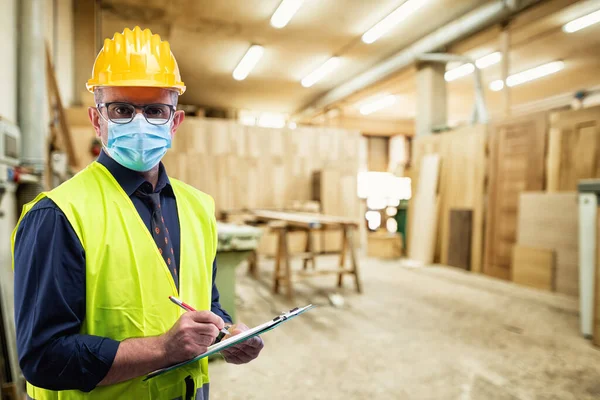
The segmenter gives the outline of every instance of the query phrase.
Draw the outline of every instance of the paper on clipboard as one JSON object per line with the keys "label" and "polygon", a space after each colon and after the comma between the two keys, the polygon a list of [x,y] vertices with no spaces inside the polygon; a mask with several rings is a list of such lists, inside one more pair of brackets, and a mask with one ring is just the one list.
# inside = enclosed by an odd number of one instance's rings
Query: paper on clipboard
{"label": "paper on clipboard", "polygon": [[231,337],[209,347],[206,352],[192,359],[164,368],[149,373],[144,380],[145,381],[173,370],[211,355],[219,352],[238,343],[242,342],[253,337],[269,331],[284,323],[288,320],[297,316],[315,307],[312,304],[305,307],[293,309],[286,313],[283,313],[272,320],[237,335]]}

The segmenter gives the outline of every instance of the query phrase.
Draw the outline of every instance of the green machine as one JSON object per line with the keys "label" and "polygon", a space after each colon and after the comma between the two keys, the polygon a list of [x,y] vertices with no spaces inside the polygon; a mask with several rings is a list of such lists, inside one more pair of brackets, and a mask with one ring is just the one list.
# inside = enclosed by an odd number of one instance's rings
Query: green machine
{"label": "green machine", "polygon": [[397,232],[401,233],[403,240],[405,246],[406,246],[407,240],[406,231],[407,233],[407,220],[408,204],[408,200],[400,200],[400,204],[397,208],[397,212],[394,218],[397,223]]}
{"label": "green machine", "polygon": [[235,297],[236,268],[257,248],[262,231],[252,226],[231,224],[227,223],[217,222],[218,240],[217,257],[216,255],[217,267],[216,284],[220,294],[220,302],[222,306],[231,316],[234,322],[236,321]]}

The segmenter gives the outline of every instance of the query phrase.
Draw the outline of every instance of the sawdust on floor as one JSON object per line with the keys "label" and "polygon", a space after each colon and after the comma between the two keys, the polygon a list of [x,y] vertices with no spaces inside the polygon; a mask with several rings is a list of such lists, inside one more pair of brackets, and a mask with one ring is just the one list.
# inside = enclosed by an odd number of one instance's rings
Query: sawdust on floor
{"label": "sawdust on floor", "polygon": [[[211,398],[221,400],[281,399],[291,400],[410,399],[494,400],[573,399],[600,399],[600,352],[579,334],[578,299],[522,287],[506,282],[446,267],[405,268],[398,262],[363,258],[360,265],[365,294],[357,295],[351,277],[346,277],[344,288],[337,289],[334,276],[314,278],[296,284],[297,294],[294,304],[287,302],[284,296],[273,296],[270,291],[273,261],[262,260],[260,280],[247,276],[245,264],[238,268],[237,297],[239,319],[250,326],[256,325],[291,307],[313,303],[320,307],[263,336],[267,346],[258,359],[248,365],[236,366],[217,360],[211,363]],[[343,306],[334,307],[328,298],[333,294],[343,295]],[[333,266],[338,260],[328,257],[318,259],[318,266]],[[295,261],[294,268],[301,268],[301,261]]]}

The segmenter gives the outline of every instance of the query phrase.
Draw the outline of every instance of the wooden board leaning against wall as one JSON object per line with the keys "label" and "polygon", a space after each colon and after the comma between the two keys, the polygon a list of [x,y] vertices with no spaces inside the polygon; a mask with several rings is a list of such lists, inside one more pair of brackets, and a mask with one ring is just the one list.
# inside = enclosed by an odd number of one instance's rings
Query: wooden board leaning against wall
{"label": "wooden board leaning against wall", "polygon": [[509,280],[511,276],[511,267],[512,247],[516,243],[519,194],[525,191],[540,191],[544,189],[544,174],[548,117],[546,113],[540,113],[523,117],[505,120],[491,125],[489,141],[489,173],[488,202],[486,220],[486,232],[484,262],[484,273],[499,278]]}
{"label": "wooden board leaning against wall", "polygon": [[547,190],[551,192],[560,191],[576,191],[579,179],[600,178],[600,106],[579,110],[565,111],[551,114],[550,121],[549,143],[547,169]]}
{"label": "wooden board leaning against wall", "polygon": [[[487,127],[483,125],[462,127],[450,132],[414,138],[412,148],[412,187],[414,192],[418,186],[419,172],[422,156],[429,154],[439,154],[441,161],[439,183],[439,205],[437,237],[435,248],[435,258],[445,265],[448,261],[449,229],[449,220],[450,210],[454,208],[467,208],[473,210],[473,224],[471,246],[471,271],[480,272],[482,264],[484,208],[484,190],[486,170],[486,157]],[[409,214],[409,224],[415,223],[411,219],[413,214]]]}

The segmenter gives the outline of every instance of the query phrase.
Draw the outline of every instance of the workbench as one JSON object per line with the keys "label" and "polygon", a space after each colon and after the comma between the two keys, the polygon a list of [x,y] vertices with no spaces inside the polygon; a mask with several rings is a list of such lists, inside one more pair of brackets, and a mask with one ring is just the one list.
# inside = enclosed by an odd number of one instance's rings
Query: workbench
{"label": "workbench", "polygon": [[[268,224],[271,229],[276,232],[278,238],[275,260],[275,268],[273,276],[273,293],[279,293],[282,285],[286,287],[288,299],[294,297],[293,281],[313,276],[330,274],[338,276],[338,287],[342,287],[344,275],[353,275],[357,292],[361,294],[362,290],[355,245],[354,234],[358,227],[357,221],[352,219],[313,213],[308,213],[262,210],[249,210],[254,222]],[[316,269],[316,257],[322,253],[314,251],[313,232],[325,230],[338,230],[342,236],[342,242],[341,249],[337,253],[340,257],[338,267],[333,269]],[[291,257],[288,244],[288,233],[294,231],[304,231],[307,236],[305,252],[293,256],[303,258],[303,270],[294,272],[291,267]],[[251,270],[256,276],[257,261],[251,262]],[[346,258],[348,254],[350,258],[350,265],[346,267]],[[312,269],[308,268],[310,262]]]}

